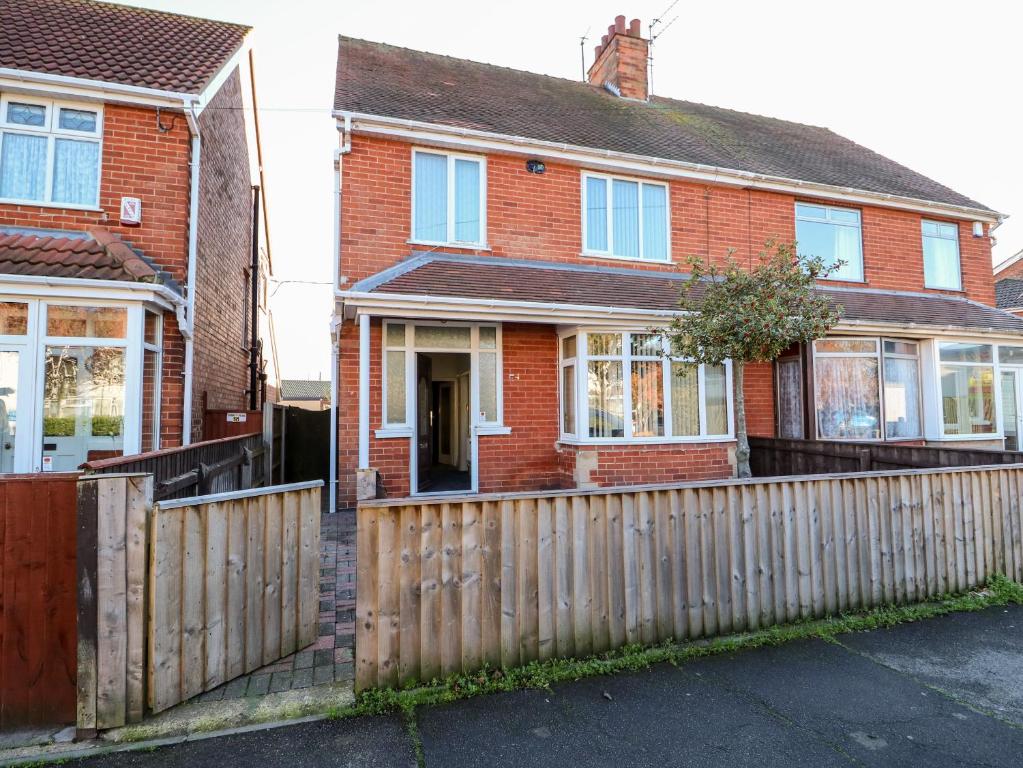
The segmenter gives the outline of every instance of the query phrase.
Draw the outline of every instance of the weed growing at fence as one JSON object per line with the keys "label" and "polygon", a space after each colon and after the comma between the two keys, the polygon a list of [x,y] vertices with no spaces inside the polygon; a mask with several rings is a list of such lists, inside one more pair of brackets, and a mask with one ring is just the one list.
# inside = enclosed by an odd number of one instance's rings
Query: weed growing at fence
{"label": "weed growing at fence", "polygon": [[329,715],[336,718],[400,712],[411,722],[417,707],[447,703],[477,695],[531,688],[548,688],[557,683],[644,669],[656,663],[681,664],[700,657],[785,643],[793,640],[815,638],[831,642],[838,634],[883,628],[957,612],[975,611],[1011,603],[1023,604],[1023,585],[997,574],[981,589],[920,604],[883,606],[863,612],[774,626],[766,629],[703,640],[678,643],[669,641],[653,646],[630,645],[595,656],[578,659],[553,659],[506,670],[486,667],[474,673],[454,675],[422,685],[413,681],[400,689],[371,689],[361,692],[352,706],[333,710]]}

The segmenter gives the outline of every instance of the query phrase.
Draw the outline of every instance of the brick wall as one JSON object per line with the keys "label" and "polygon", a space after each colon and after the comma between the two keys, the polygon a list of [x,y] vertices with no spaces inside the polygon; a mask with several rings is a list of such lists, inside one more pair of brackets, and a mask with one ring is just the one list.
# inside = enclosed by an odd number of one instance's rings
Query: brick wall
{"label": "brick wall", "polygon": [[589,469],[587,476],[589,483],[596,487],[722,479],[734,476],[734,442],[714,443],[626,445],[618,446],[589,446],[561,445],[559,461],[566,487],[573,487],[576,468],[585,458],[584,454],[596,454],[595,468]]}
{"label": "brick wall", "polygon": [[250,308],[248,272],[251,259],[252,180],[250,175],[240,77],[236,69],[200,116],[202,147],[199,196],[198,247],[195,304],[196,320],[192,415],[194,439],[200,439],[204,401],[210,409],[245,408],[247,401],[249,352],[245,329],[249,327],[246,315]]}

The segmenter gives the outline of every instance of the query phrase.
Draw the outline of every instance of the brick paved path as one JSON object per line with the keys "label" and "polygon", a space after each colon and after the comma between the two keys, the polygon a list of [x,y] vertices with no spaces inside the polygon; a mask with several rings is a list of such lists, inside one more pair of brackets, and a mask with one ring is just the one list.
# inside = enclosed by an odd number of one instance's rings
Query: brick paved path
{"label": "brick paved path", "polygon": [[353,656],[354,642],[356,557],[355,552],[355,510],[345,510],[334,514],[323,514],[321,518],[321,548],[319,637],[316,643],[277,662],[259,669],[202,695],[199,701],[212,701],[258,696],[334,682],[352,681],[354,674]]}

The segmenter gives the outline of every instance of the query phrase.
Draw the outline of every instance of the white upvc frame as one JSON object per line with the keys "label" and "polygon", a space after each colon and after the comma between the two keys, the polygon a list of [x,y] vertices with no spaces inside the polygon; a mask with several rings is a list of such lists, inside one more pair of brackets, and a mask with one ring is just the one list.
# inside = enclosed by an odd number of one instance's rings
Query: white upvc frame
{"label": "white upvc frame", "polygon": [[[935,384],[935,399],[934,408],[936,413],[937,439],[947,441],[992,441],[1004,438],[1001,422],[1002,404],[1000,381],[1001,366],[998,360],[998,345],[988,341],[975,338],[963,337],[936,340],[933,358],[933,373]],[[992,422],[995,430],[986,433],[968,434],[949,434],[945,432],[944,412],[942,403],[941,368],[946,367],[986,367],[992,370],[993,407]],[[992,356],[990,363],[981,362],[971,363],[942,361],[941,356],[942,345],[965,344],[990,347]]]}
{"label": "white upvc frame", "polygon": [[[452,152],[448,150],[428,147],[414,146],[411,150],[410,161],[411,165],[410,208],[410,232],[409,243],[414,244],[434,246],[447,246],[477,250],[488,250],[487,213],[487,156]],[[435,241],[417,238],[416,233],[416,203],[415,199],[416,181],[416,155],[421,153],[436,155],[446,158],[447,168],[447,239]],[[458,159],[475,162],[479,165],[479,206],[480,240],[475,242],[456,240],[455,235],[456,230],[455,213],[455,163]]]}
{"label": "white upvc frame", "polygon": [[[686,359],[671,357],[666,343],[662,344],[661,364],[664,435],[639,437],[633,436],[633,428],[631,389],[631,370],[633,360],[649,361],[655,358],[649,355],[632,356],[631,351],[631,334],[651,334],[650,328],[615,329],[596,327],[579,327],[562,330],[558,335],[559,375],[558,387],[560,439],[562,443],[586,445],[667,444],[713,443],[734,441],[734,387],[731,361],[724,361],[727,433],[719,435],[707,434],[705,366],[701,364],[697,368],[700,435],[676,435],[672,434],[671,362],[687,363]],[[605,359],[622,360],[624,437],[589,437],[589,402],[587,388],[589,361]],[[564,420],[561,371],[566,364],[572,364],[563,357],[563,340],[572,335],[577,337],[575,363],[576,431],[573,435],[564,432]],[[622,355],[589,355],[588,336],[593,333],[619,335],[622,339]]]}
{"label": "white upvc frame", "polygon": [[[921,222],[921,242],[923,263],[924,281],[925,288],[941,290],[962,291],[962,276],[961,253],[959,238],[959,227],[957,223],[923,218]],[[943,240],[948,240],[955,243],[955,265],[956,285],[940,285],[929,282],[927,275],[927,261],[925,244],[928,237]],[[952,227],[955,231],[955,238],[941,236],[941,231],[943,227]],[[936,226],[938,230],[938,235],[926,235],[924,229],[928,224]]]}
{"label": "white upvc frame", "polygon": [[[921,341],[917,339],[886,336],[851,336],[835,335],[816,340],[810,345],[814,371],[814,390],[809,393],[811,406],[814,410],[815,438],[819,440],[872,443],[877,442],[898,442],[923,440],[926,431],[924,397],[925,389],[923,371],[921,364]],[[879,437],[873,438],[838,437],[829,437],[821,435],[820,421],[817,417],[817,359],[862,359],[872,358],[876,360],[878,373],[877,380],[879,411]],[[918,395],[920,433],[914,436],[888,437],[887,430],[887,407],[884,388],[885,382],[884,362],[886,358],[916,361],[919,390]],[[816,345],[822,341],[836,341],[871,342],[874,347],[874,352],[819,352]],[[884,344],[888,341],[914,344],[917,349],[916,355],[884,352]]]}
{"label": "white upvc frame", "polygon": [[[142,327],[140,337],[142,341],[142,359],[139,379],[140,383],[140,413],[139,420],[140,450],[141,448],[143,417],[141,409],[144,400],[144,376],[145,352],[150,352],[156,354],[156,367],[153,384],[154,390],[152,450],[159,450],[161,446],[161,414],[163,374],[163,313],[157,307],[145,307],[142,316]],[[155,340],[152,344],[145,340],[145,315],[151,313],[156,319],[156,329]]]}
{"label": "white upvc frame", "polygon": [[[580,212],[581,252],[584,256],[623,261],[656,264],[672,264],[671,219],[671,187],[666,181],[583,170],[580,174],[580,195],[581,203]],[[638,184],[638,223],[639,257],[634,257],[613,254],[613,184],[616,180]],[[666,255],[663,259],[644,258],[644,236],[643,185],[663,187],[665,194]],[[601,179],[605,181],[605,202],[607,249],[603,251],[590,249],[587,244],[587,221],[588,201],[587,178]]]}
{"label": "white upvc frame", "polygon": [[[857,223],[856,227],[859,239],[859,253],[858,276],[854,277],[842,276],[835,274],[820,279],[844,282],[866,282],[863,243],[863,228],[862,213],[860,209],[846,206],[800,200],[796,200],[794,206],[794,222],[798,240],[798,228],[800,220],[816,223],[826,224],[834,226],[852,227],[850,223],[832,220],[830,215],[833,210],[855,213],[857,218]],[[827,211],[823,218],[799,214],[799,206],[810,206],[823,208]]]}
{"label": "white upvc frame", "polygon": [[[2,149],[4,137],[9,134],[37,135],[47,137],[46,175],[44,185],[44,198],[40,200],[0,198],[0,202],[7,203],[76,210],[99,211],[102,180],[103,150],[103,105],[98,103],[78,102],[47,99],[15,93],[3,92],[0,96],[0,153]],[[93,203],[77,203],[53,201],[53,176],[55,160],[55,143],[58,138],[90,141],[98,146],[98,160],[95,195]],[[44,126],[29,126],[7,122],[7,107],[11,101],[20,103],[46,107]],[[59,128],[59,113],[61,109],[81,110],[96,113],[96,130],[92,132]]]}

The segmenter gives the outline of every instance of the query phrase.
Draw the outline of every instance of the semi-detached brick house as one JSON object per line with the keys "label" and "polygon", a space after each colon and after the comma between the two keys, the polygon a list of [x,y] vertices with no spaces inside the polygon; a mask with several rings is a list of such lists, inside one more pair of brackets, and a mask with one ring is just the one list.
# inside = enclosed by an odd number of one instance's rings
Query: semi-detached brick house
{"label": "semi-detached brick house", "polygon": [[339,133],[338,277],[336,294],[339,504],[355,500],[357,469],[376,470],[379,493],[390,495],[577,487],[727,477],[735,470],[730,366],[699,368],[663,357],[660,338],[647,332],[675,312],[686,256],[753,258],[767,240],[799,241],[800,251],[846,262],[820,289],[845,309],[833,336],[747,372],[746,395],[754,435],[995,445],[1013,442],[1017,363],[1023,363],[1023,320],[994,308],[990,231],[1002,217],[985,206],[822,128],[651,95],[647,88],[647,45],[636,22],[619,17],[597,48],[587,82],[577,82],[344,37],[340,37],[334,109]]}
{"label": "semi-detached brick house", "polygon": [[[85,460],[182,444],[200,436],[203,408],[245,408],[249,400],[253,187],[258,181],[247,26],[85,0],[5,0],[0,6],[0,431],[0,472],[74,469]],[[264,281],[270,264],[263,228],[257,232]],[[268,316],[256,319],[266,329]]]}

